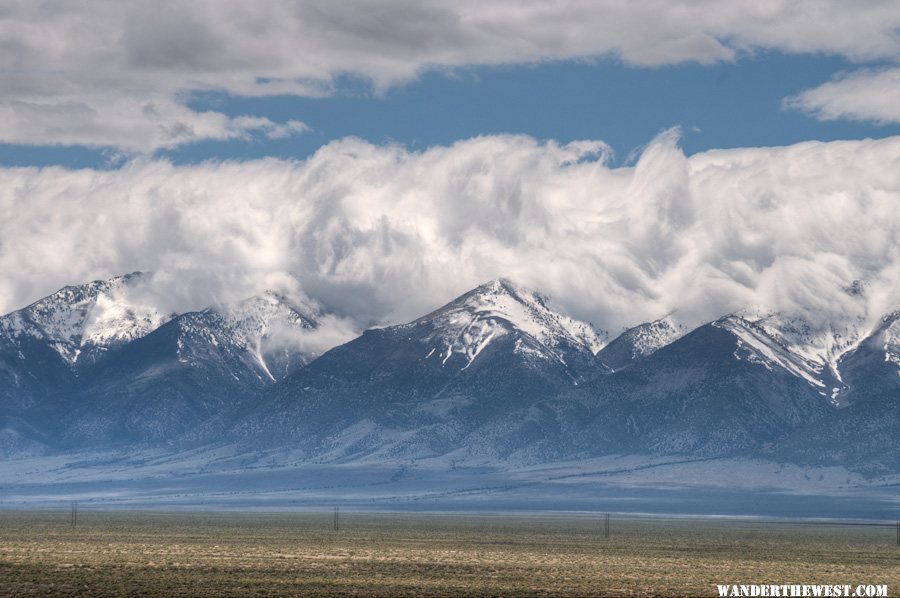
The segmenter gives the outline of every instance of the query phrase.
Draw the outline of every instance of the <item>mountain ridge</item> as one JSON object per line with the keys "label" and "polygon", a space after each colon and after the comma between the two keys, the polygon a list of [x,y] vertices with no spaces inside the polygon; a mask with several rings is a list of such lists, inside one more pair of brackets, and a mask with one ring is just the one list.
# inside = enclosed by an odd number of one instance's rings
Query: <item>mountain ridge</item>
{"label": "mountain ridge", "polygon": [[[537,462],[625,453],[765,457],[820,463],[844,463],[873,471],[900,470],[900,451],[876,453],[849,435],[855,420],[882,443],[890,443],[890,430],[900,422],[896,398],[900,392],[900,318],[892,311],[871,331],[856,318],[822,328],[795,316],[757,309],[737,311],[690,330],[672,315],[628,329],[615,339],[557,310],[545,296],[502,278],[492,280],[407,323],[374,329],[322,352],[303,341],[320,330],[327,313],[311,301],[293,302],[271,290],[232,304],[169,316],[133,307],[117,293],[119,288],[144,281],[145,275],[136,273],[64,289],[0,319],[0,449],[7,454],[81,450],[89,447],[162,445],[173,448],[237,442],[251,450],[292,446],[307,458],[343,461],[382,455],[414,459],[453,455],[460,459]],[[838,448],[816,429],[823,424],[840,430],[853,451]]]}

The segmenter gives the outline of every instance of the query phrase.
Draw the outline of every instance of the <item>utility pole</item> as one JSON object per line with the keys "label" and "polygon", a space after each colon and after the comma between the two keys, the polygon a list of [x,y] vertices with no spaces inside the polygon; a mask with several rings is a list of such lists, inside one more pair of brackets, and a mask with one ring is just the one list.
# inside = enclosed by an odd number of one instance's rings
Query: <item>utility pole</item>
{"label": "utility pole", "polygon": [[77,527],[77,503],[72,501],[71,505],[70,520],[70,524],[73,529]]}
{"label": "utility pole", "polygon": [[610,514],[607,512],[605,516],[604,527],[604,536],[607,538],[611,537],[610,536]]}
{"label": "utility pole", "polygon": [[339,531],[339,507],[335,505],[334,509],[333,530],[335,531]]}

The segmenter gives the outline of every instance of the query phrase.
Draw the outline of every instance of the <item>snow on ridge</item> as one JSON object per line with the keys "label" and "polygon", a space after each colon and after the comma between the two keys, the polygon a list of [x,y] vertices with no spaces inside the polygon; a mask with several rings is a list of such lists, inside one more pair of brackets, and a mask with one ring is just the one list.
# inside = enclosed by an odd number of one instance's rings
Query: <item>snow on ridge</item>
{"label": "snow on ridge", "polygon": [[736,316],[749,322],[782,345],[789,348],[790,353],[805,362],[815,364],[815,368],[827,370],[838,382],[842,382],[839,367],[840,360],[847,354],[859,347],[862,342],[874,332],[863,313],[851,314],[839,322],[814,323],[805,315],[772,311],[759,307],[739,311]]}
{"label": "snow on ridge", "polygon": [[539,293],[517,285],[506,279],[500,278],[478,288],[488,292],[474,293],[470,296],[470,305],[476,313],[493,314],[505,319],[520,330],[527,333],[548,347],[556,347],[564,341],[577,347],[583,348],[595,354],[606,345],[606,339],[591,326],[554,310],[547,305],[549,299]]}
{"label": "snow on ridge", "polygon": [[548,356],[562,361],[560,346],[564,344],[595,354],[605,345],[605,339],[589,325],[557,312],[547,306],[547,299],[539,294],[501,278],[483,284],[436,311],[412,323],[429,322],[438,330],[433,338],[440,344],[439,353],[444,364],[454,354],[462,354],[467,358],[466,368],[494,340],[515,332],[523,333],[534,340],[543,350],[529,350],[520,342],[516,342],[516,352]]}
{"label": "snow on ridge", "polygon": [[682,324],[676,321],[672,313],[662,318],[632,328],[625,332],[630,342],[633,359],[647,356],[670,344],[685,335],[689,330]]}
{"label": "snow on ridge", "polygon": [[[45,340],[70,366],[75,366],[88,353],[97,354],[147,335],[177,316],[184,332],[201,336],[211,345],[216,346],[222,342],[231,343],[253,356],[264,374],[274,379],[264,356],[270,345],[290,345],[287,338],[299,331],[317,329],[320,312],[311,302],[289,302],[279,294],[269,291],[232,304],[212,307],[200,312],[165,315],[153,306],[144,304],[135,289],[138,284],[147,282],[147,274],[137,272],[103,280],[97,280],[81,285],[70,285],[21,309],[0,318],[0,334],[13,339],[24,336]],[[216,318],[215,324],[207,320],[200,314],[206,314]],[[179,340],[179,357],[185,344]]]}
{"label": "snow on ridge", "polygon": [[85,351],[96,350],[104,351],[111,346],[135,340],[154,330],[169,319],[153,307],[142,304],[130,295],[133,287],[146,276],[140,271],[104,280],[97,280],[81,285],[70,285],[19,310],[0,318],[0,330],[13,338],[23,335],[46,340],[72,366]]}
{"label": "snow on ridge", "polygon": [[261,379],[265,378],[273,382],[292,369],[292,364],[304,364],[316,356],[317,352],[304,345],[302,341],[309,339],[303,336],[318,332],[322,315],[315,305],[308,301],[292,302],[274,291],[267,291],[241,301],[210,307],[202,311],[183,314],[176,319],[182,333],[177,344],[178,359],[184,363],[193,363],[192,353],[198,349],[205,352],[207,346],[212,346],[253,367]]}
{"label": "snow on ridge", "polygon": [[898,374],[900,374],[900,311],[897,311],[883,317],[879,326],[869,339],[877,347],[879,347],[883,354],[883,358],[885,362],[892,363],[898,367]]}
{"label": "snow on ridge", "polygon": [[283,296],[273,291],[266,291],[260,294],[230,305],[211,307],[208,311],[217,313],[237,332],[247,339],[255,340],[267,336],[276,326],[283,325],[307,329],[314,329],[319,325],[320,311],[311,303],[292,304]]}
{"label": "snow on ridge", "polygon": [[145,336],[170,319],[153,307],[140,305],[130,302],[127,298],[101,292],[97,297],[85,323],[81,337],[82,346],[90,344],[101,346],[106,346],[119,342],[125,342]]}
{"label": "snow on ridge", "polygon": [[771,370],[778,367],[802,379],[818,390],[819,394],[828,397],[834,404],[839,404],[838,396],[843,388],[834,386],[834,382],[839,380],[826,361],[808,357],[800,351],[773,326],[775,319],[771,317],[759,319],[755,321],[737,314],[732,314],[716,321],[712,325],[730,331],[737,339],[739,347],[735,354],[736,359],[745,359],[754,363],[758,363]]}
{"label": "snow on ridge", "polygon": [[881,340],[886,361],[893,363],[900,368],[900,313],[896,313],[891,316],[886,317],[886,321],[890,320],[890,323],[884,331]]}
{"label": "snow on ridge", "polygon": [[[435,356],[445,362],[453,355],[464,355],[468,366],[493,342],[515,331],[526,336],[525,342],[515,342],[516,353],[562,360],[561,344],[596,355],[606,344],[606,338],[589,325],[557,312],[541,294],[500,277],[476,288],[410,325],[426,320],[434,324]],[[141,302],[135,287],[149,280],[146,274],[138,272],[64,288],[0,319],[0,335],[12,338],[24,335],[45,340],[72,366],[86,355],[143,337],[172,318]],[[861,282],[847,288],[850,299],[845,317],[837,322],[811,322],[809,317],[751,307],[716,321],[734,332],[742,342],[770,362],[792,372],[818,388],[830,385],[833,395],[842,387],[838,365],[841,358],[874,334],[883,335],[884,359],[900,365],[900,312],[885,316],[873,325],[864,316],[864,289]],[[219,315],[233,341],[254,356],[268,376],[266,352],[277,343],[285,354],[304,350],[293,342],[299,334],[327,327],[327,318],[311,300],[290,301],[271,290],[236,303],[208,308],[207,312]],[[672,314],[627,330],[634,358],[648,355],[680,338],[688,331]]]}
{"label": "snow on ridge", "polygon": [[[305,302],[299,305],[289,303],[286,298],[272,291],[266,291],[261,294],[224,308],[218,311],[235,335],[237,343],[245,349],[256,361],[260,368],[272,381],[276,380],[266,359],[267,354],[276,347],[286,343],[291,345],[291,337],[306,331],[312,331],[319,327],[321,314],[313,304]],[[315,355],[308,355],[298,347],[294,346],[292,351],[300,355],[302,361],[307,361]]]}

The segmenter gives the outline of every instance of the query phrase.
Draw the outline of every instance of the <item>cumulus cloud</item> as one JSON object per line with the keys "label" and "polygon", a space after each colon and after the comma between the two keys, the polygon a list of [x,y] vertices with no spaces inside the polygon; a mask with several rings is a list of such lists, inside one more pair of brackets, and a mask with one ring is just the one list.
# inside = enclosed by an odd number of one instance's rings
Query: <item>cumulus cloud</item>
{"label": "cumulus cloud", "polygon": [[822,120],[849,119],[863,121],[872,121],[879,124],[900,123],[900,68],[886,68],[878,70],[866,69],[840,75],[818,87],[803,92],[785,100],[785,107],[807,111]]}
{"label": "cumulus cloud", "polygon": [[634,166],[610,167],[603,142],[585,141],[562,145],[521,136],[486,136],[416,152],[394,145],[380,146],[354,139],[334,141],[303,162],[273,160],[177,166],[161,160],[135,160],[114,171],[19,168],[0,169],[0,312],[13,310],[64,285],[141,269],[156,273],[152,285],[165,313],[248,297],[265,289],[305,295],[329,309],[346,329],[409,321],[490,278],[503,276],[548,293],[565,311],[611,332],[676,311],[685,321],[696,324],[751,305],[796,312],[822,320],[845,318],[854,300],[845,290],[856,280],[865,281],[864,312],[872,319],[900,306],[900,139],[804,143],[787,147],[712,151],[686,157],[677,146],[677,131],[668,131],[649,144]]}
{"label": "cumulus cloud", "polygon": [[264,122],[189,108],[183,100],[191,90],[214,90],[249,96],[284,94],[318,96],[330,94],[338,77],[349,74],[367,79],[379,90],[409,81],[427,69],[614,56],[631,65],[654,66],[686,62],[713,63],[760,49],[841,55],[855,61],[897,58],[899,48],[900,6],[891,2],[848,3],[841,0],[753,1],[730,2],[678,0],[567,2],[523,2],[519,0],[462,0],[458,2],[386,0],[375,3],[358,0],[264,0],[252,4],[235,0],[135,0],[123,2],[37,0],[7,3],[0,11],[0,60],[4,75],[0,84],[1,141],[9,143],[113,146],[138,153],[205,139],[232,139],[257,134],[280,136],[302,131],[300,124]]}

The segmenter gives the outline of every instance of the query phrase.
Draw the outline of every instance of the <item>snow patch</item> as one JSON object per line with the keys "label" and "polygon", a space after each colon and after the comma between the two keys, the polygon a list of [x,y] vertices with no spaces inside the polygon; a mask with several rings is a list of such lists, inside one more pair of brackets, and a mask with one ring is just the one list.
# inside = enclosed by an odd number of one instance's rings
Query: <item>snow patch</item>
{"label": "snow patch", "polygon": [[826,384],[822,379],[824,364],[810,360],[796,353],[780,339],[769,334],[762,326],[738,316],[729,316],[714,323],[715,326],[728,330],[737,337],[739,346],[742,350],[737,351],[735,355],[738,359],[744,358],[751,362],[760,364],[771,370],[776,367],[786,370],[792,374],[801,378],[811,385],[820,388],[825,388]]}

